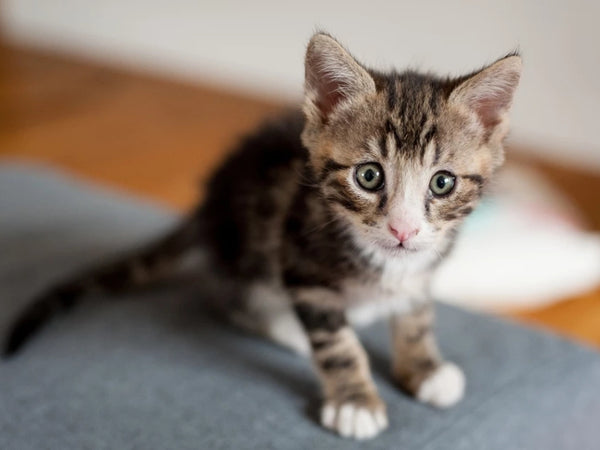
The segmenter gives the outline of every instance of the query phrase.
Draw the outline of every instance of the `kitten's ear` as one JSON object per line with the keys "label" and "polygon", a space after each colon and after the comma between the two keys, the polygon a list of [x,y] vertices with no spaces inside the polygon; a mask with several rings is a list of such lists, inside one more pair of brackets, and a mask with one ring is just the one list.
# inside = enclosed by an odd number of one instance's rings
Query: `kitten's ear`
{"label": "kitten's ear", "polygon": [[464,105],[476,114],[485,131],[486,136],[489,137],[495,133],[496,129],[500,129],[501,139],[506,132],[506,126],[501,126],[507,123],[507,114],[520,78],[522,65],[520,55],[511,55],[499,60],[478,72],[472,75],[460,80],[450,95],[449,101]]}
{"label": "kitten's ear", "polygon": [[323,33],[317,33],[311,39],[308,45],[305,62],[305,100],[307,112],[310,116],[317,114],[322,121],[326,121],[333,110],[344,102],[356,97],[376,92],[375,82],[366,70],[332,37]]}

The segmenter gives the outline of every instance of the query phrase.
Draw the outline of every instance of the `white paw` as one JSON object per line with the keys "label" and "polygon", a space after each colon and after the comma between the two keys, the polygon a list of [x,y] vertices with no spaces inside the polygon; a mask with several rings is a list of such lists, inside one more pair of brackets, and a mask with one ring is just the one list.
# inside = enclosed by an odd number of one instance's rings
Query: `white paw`
{"label": "white paw", "polygon": [[340,405],[336,405],[332,403],[326,403],[323,407],[321,413],[321,422],[324,427],[338,432],[341,436],[361,440],[372,438],[388,427],[388,419],[384,407],[373,408],[369,408],[363,405],[348,402]]}
{"label": "white paw", "polygon": [[463,398],[465,386],[465,378],[461,369],[453,363],[444,363],[422,383],[417,393],[416,398],[420,401],[439,408],[446,408],[454,405]]}

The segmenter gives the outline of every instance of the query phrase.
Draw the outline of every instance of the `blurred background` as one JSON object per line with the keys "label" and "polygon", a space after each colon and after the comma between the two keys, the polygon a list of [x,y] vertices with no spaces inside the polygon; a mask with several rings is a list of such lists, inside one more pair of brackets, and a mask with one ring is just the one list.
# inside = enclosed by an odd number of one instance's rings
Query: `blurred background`
{"label": "blurred background", "polygon": [[439,296],[470,307],[489,310],[547,326],[600,347],[600,143],[597,137],[597,106],[600,102],[600,90],[597,86],[600,3],[578,0],[569,2],[508,0],[503,2],[446,1],[392,2],[377,0],[362,3],[311,0],[293,3],[259,0],[251,2],[171,0],[0,0],[0,158],[42,162],[87,179],[147,197],[175,210],[186,210],[198,199],[198,181],[206,178],[238,137],[269,115],[298,102],[302,94],[304,46],[317,28],[334,34],[363,62],[378,69],[409,67],[451,75],[469,72],[515,49],[521,50],[525,63],[522,81],[515,99],[508,150],[509,162],[491,199],[467,225],[454,259],[441,273],[435,288]]}

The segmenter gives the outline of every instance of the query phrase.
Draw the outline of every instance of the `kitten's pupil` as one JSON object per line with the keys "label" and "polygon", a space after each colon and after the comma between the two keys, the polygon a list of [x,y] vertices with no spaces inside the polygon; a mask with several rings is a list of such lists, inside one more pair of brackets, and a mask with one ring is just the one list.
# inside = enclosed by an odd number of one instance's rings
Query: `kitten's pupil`
{"label": "kitten's pupil", "polygon": [[445,176],[438,176],[437,179],[437,185],[440,190],[443,190],[446,184],[447,180]]}
{"label": "kitten's pupil", "polygon": [[369,182],[370,182],[375,178],[375,174],[373,170],[372,169],[368,169],[365,173],[364,176],[365,180]]}

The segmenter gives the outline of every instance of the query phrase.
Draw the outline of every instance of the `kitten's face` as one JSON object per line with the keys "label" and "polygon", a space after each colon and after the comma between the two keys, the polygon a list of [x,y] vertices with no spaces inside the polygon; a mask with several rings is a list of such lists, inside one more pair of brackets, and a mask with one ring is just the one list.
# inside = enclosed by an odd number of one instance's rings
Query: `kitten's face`
{"label": "kitten's face", "polygon": [[[497,93],[486,77],[481,93],[492,94],[480,102],[485,111],[473,110],[467,102],[473,94],[472,79],[479,75],[451,82],[412,73],[385,76],[366,72],[353,60],[344,60],[345,55],[328,36],[326,41],[317,42],[317,57],[328,59],[326,63],[311,60],[311,45],[307,59],[307,125],[302,139],[310,151],[312,165],[324,196],[331,204],[333,211],[348,224],[357,240],[364,248],[392,257],[412,257],[422,253],[437,254],[445,250],[455,229],[476,204],[487,181],[502,161],[502,140],[506,132],[506,99],[499,99],[500,110],[494,110]],[[329,74],[334,61],[343,61],[320,93],[318,82]],[[317,65],[317,78],[310,79],[310,63]],[[332,91],[332,83],[340,82],[339,72],[348,77]],[[344,90],[354,90],[346,97],[342,96]],[[490,75],[493,81],[497,75],[497,71]]]}
{"label": "kitten's face", "polygon": [[[490,150],[481,144],[481,136],[469,124],[468,118],[449,108],[443,98],[431,100],[436,93],[426,84],[403,101],[414,102],[412,107],[404,110],[400,101],[389,106],[384,92],[356,107],[344,111],[328,124],[321,135],[318,147],[313,149],[313,160],[324,195],[330,201],[334,211],[350,224],[361,241],[387,254],[397,256],[432,250],[442,251],[448,234],[472,209],[480,195],[483,183],[492,172],[492,156]],[[402,92],[402,81],[396,82],[396,92]]]}

